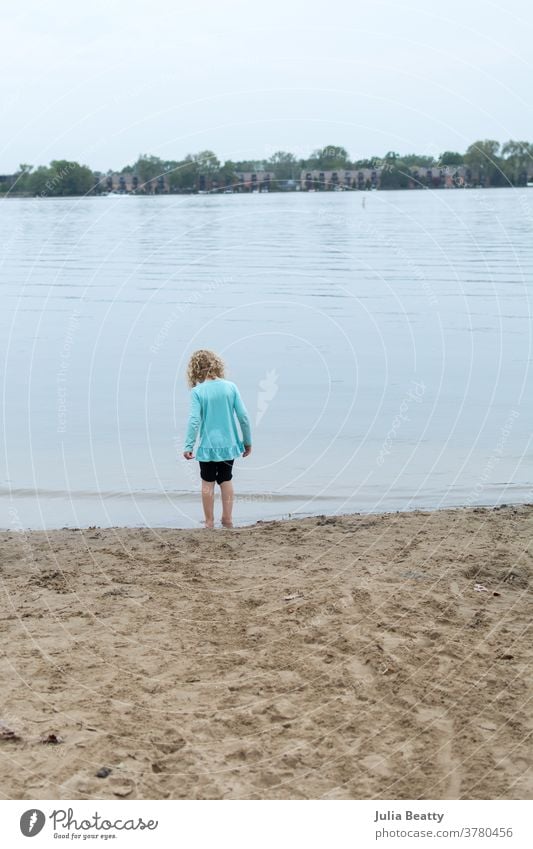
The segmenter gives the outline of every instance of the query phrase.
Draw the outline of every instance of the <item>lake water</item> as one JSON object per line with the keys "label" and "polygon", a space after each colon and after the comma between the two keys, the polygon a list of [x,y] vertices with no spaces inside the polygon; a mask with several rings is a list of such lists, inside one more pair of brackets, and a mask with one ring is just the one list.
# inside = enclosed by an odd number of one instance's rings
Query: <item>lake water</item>
{"label": "lake water", "polygon": [[253,454],[235,462],[236,524],[289,515],[403,510],[533,501],[530,449],[533,416],[531,299],[533,274],[533,190],[504,189],[377,192],[4,200],[0,205],[2,258],[1,317],[4,454],[0,496],[0,526],[31,528],[106,526],[197,526],[201,517],[198,464],[181,458],[189,402],[184,373],[189,353],[202,346],[222,354],[248,408],[253,424]]}

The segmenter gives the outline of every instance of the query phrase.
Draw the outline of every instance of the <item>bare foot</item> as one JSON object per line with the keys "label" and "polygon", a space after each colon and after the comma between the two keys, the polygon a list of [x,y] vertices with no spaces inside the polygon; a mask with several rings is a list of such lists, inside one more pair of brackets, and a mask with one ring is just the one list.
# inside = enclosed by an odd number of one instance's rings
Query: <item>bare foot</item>
{"label": "bare foot", "polygon": [[204,529],[214,529],[214,521],[209,521],[205,520],[203,521]]}
{"label": "bare foot", "polygon": [[221,521],[222,528],[223,527],[228,528],[232,528],[234,527],[232,522]]}

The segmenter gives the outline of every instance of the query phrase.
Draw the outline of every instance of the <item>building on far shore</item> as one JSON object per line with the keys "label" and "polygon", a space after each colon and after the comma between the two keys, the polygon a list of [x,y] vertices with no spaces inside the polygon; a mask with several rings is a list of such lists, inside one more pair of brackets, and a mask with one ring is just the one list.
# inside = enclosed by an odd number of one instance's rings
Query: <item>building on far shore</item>
{"label": "building on far shore", "polygon": [[276,188],[275,173],[268,171],[259,171],[255,172],[237,172],[233,184],[233,190],[237,192],[268,192],[272,187]]}
{"label": "building on far shore", "polygon": [[442,166],[440,167],[413,167],[409,169],[410,173],[408,188],[451,188],[464,187],[472,183],[472,175],[471,170],[463,166]]}
{"label": "building on far shore", "polygon": [[[224,181],[215,176],[198,174],[192,186],[182,191],[206,193],[237,192],[268,192],[276,183],[274,173],[269,171],[259,171],[255,172],[236,172],[231,180]],[[95,174],[95,192],[108,192],[150,194],[166,194],[171,192],[167,175],[162,174],[143,183],[137,174],[126,172],[127,173]]]}
{"label": "building on far shore", "polygon": [[102,174],[97,172],[95,175],[95,192],[112,192],[127,193],[136,192],[150,194],[160,194],[168,192],[168,186],[163,175],[147,182],[143,184],[137,175],[129,172],[121,173]]}
{"label": "building on far shore", "polygon": [[204,193],[238,193],[261,192],[269,192],[276,182],[274,173],[269,171],[237,172],[231,177],[224,180],[207,175],[199,174],[195,185],[194,190]]}
{"label": "building on far shore", "polygon": [[306,191],[323,191],[365,189],[378,188],[380,168],[364,168],[357,170],[346,170],[342,169],[332,170],[310,170],[302,171],[300,177],[300,189]]}
{"label": "building on far shore", "polygon": [[[370,190],[380,188],[381,184],[381,176],[385,170],[384,166],[372,168],[325,170],[310,170],[302,171],[300,177],[300,189],[305,191]],[[410,167],[407,188],[413,189],[420,188],[451,188],[472,185],[472,175],[469,169],[462,166],[445,166],[441,167]]]}

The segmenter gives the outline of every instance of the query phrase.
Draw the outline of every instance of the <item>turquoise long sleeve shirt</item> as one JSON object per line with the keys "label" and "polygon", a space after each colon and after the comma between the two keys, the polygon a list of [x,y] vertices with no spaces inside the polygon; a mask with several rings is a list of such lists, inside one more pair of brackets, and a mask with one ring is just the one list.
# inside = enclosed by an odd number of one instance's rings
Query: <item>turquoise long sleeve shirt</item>
{"label": "turquoise long sleeve shirt", "polygon": [[[251,445],[251,427],[248,414],[237,387],[233,382],[220,378],[206,380],[191,389],[190,400],[190,410],[185,442],[184,451],[193,451],[198,434],[200,438],[195,458],[200,461],[213,462],[232,459],[242,455],[245,445]],[[242,440],[237,427],[237,419],[242,431]]]}

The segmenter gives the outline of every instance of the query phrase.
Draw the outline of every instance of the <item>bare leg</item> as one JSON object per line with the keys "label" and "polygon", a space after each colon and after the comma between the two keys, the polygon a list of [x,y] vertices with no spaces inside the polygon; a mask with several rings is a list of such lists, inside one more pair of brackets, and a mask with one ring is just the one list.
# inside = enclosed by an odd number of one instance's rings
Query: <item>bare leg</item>
{"label": "bare leg", "polygon": [[202,501],[205,518],[205,528],[214,528],[214,494],[215,482],[202,481]]}
{"label": "bare leg", "polygon": [[232,514],[234,495],[233,485],[231,479],[230,481],[226,481],[220,484],[222,503],[222,513],[221,522],[224,527],[233,527],[232,520]]}

